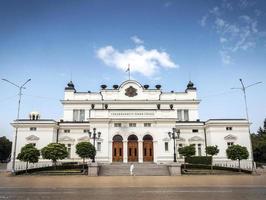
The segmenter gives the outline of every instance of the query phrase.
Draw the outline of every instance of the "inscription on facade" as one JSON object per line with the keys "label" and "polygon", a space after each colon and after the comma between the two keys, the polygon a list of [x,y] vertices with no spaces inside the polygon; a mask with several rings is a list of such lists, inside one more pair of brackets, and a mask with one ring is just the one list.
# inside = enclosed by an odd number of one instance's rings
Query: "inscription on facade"
{"label": "inscription on facade", "polygon": [[153,112],[139,112],[135,111],[137,112],[111,112],[110,115],[114,117],[146,117],[153,116],[156,114]]}

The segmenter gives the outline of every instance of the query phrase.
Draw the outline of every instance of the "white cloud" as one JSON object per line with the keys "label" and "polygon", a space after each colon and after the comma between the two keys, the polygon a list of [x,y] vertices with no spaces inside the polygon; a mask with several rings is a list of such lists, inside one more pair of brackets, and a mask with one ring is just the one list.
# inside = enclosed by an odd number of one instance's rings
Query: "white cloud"
{"label": "white cloud", "polygon": [[226,64],[231,64],[232,63],[231,58],[231,56],[227,54],[229,53],[225,51],[221,51],[219,52],[223,63]]}
{"label": "white cloud", "polygon": [[166,2],[165,4],[164,2],[164,7],[166,7],[166,8],[171,6],[172,4],[172,2]]}
{"label": "white cloud", "polygon": [[[219,54],[220,54],[222,62],[226,64],[230,64],[234,53],[241,51],[245,51],[255,47],[259,39],[263,38],[262,34],[264,31],[258,29],[258,23],[260,19],[258,16],[259,14],[259,10],[254,9],[254,14],[250,13],[247,8],[249,8],[255,5],[250,2],[246,0],[232,1],[227,0],[223,0],[221,4],[214,7],[205,14],[202,18],[200,25],[203,27],[209,28],[208,25],[216,31],[220,44]],[[241,12],[238,11],[241,9]],[[208,21],[205,20],[208,18]],[[241,13],[241,15],[238,14]]]}
{"label": "white cloud", "polygon": [[220,39],[220,43],[224,43],[228,40],[226,38],[222,37]]}
{"label": "white cloud", "polygon": [[209,12],[212,14],[217,16],[220,15],[220,11],[219,7],[215,6],[216,7],[212,8]]}
{"label": "white cloud", "polygon": [[204,15],[200,21],[200,24],[203,28],[206,24],[206,22],[208,18],[208,15],[205,15],[205,17]]}
{"label": "white cloud", "polygon": [[139,45],[136,47],[131,49],[127,49],[123,51],[119,51],[112,46],[106,46],[98,49],[96,53],[98,58],[103,61],[107,65],[119,69],[125,72],[129,63],[131,67],[131,72],[137,72],[142,74],[145,76],[150,77],[156,74],[160,69],[164,68],[165,69],[175,68],[179,67],[171,59],[169,54],[164,51],[160,51],[156,49],[147,50],[143,45]]}
{"label": "white cloud", "polygon": [[143,39],[142,41],[138,36],[132,36],[131,39],[135,44],[139,45],[144,43]]}

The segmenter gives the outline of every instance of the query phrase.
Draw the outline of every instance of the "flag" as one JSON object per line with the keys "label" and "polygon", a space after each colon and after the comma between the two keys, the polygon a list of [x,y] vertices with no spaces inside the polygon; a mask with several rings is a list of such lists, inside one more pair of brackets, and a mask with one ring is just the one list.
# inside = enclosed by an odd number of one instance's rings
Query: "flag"
{"label": "flag", "polygon": [[128,64],[128,67],[126,71],[127,72],[131,71],[130,70],[130,64]]}

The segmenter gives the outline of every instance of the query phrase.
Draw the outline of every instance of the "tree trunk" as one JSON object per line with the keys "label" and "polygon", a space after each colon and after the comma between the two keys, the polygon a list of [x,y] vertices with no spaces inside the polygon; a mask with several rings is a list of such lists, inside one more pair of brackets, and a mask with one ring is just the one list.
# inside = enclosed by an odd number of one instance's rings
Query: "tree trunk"
{"label": "tree trunk", "polygon": [[56,170],[56,161],[57,160],[53,161],[54,165],[54,169]]}
{"label": "tree trunk", "polygon": [[26,163],[26,173],[27,175],[28,165],[28,160]]}
{"label": "tree trunk", "polygon": [[186,170],[186,159],[184,157],[184,170]]}
{"label": "tree trunk", "polygon": [[83,160],[83,173],[84,171],[85,159],[84,157]]}
{"label": "tree trunk", "polygon": [[213,157],[211,157],[211,173],[213,173]]}

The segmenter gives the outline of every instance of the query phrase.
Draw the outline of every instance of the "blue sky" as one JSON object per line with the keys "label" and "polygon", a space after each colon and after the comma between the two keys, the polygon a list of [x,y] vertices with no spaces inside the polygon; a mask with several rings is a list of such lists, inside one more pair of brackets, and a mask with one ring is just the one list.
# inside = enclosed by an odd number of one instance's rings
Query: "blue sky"
{"label": "blue sky", "polygon": [[[63,98],[64,88],[71,77],[78,91],[98,91],[101,84],[106,84],[110,87],[114,84],[119,84],[128,78],[125,70],[130,62],[133,78],[141,83],[150,85],[161,84],[164,91],[184,91],[190,78],[198,89],[198,96],[202,101],[200,107],[200,120],[206,120],[212,118],[241,118],[245,117],[244,103],[241,91],[231,90],[232,87],[240,87],[239,77],[248,85],[258,81],[264,82],[247,90],[250,119],[253,131],[257,130],[266,116],[266,77],[266,69],[265,65],[266,55],[266,2],[262,0],[255,1],[241,0],[230,1],[226,0],[182,0],[170,1],[158,0],[134,1],[68,0],[46,1],[26,0],[8,1],[0,0],[0,78],[5,78],[19,84],[30,78],[32,79],[23,94],[21,113],[22,118],[28,117],[28,113],[34,110],[41,113],[42,118],[60,119],[63,113],[62,106],[59,100]],[[12,129],[9,124],[16,117],[17,103],[17,88],[2,81],[0,85],[0,136],[5,135],[11,138]]]}

